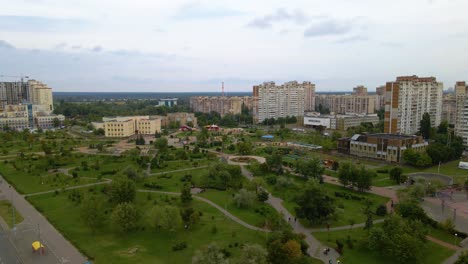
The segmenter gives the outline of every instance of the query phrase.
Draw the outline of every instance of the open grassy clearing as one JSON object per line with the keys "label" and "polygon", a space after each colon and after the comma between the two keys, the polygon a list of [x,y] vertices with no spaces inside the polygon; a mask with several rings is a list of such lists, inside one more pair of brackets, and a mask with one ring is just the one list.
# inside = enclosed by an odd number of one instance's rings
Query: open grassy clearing
{"label": "open grassy clearing", "polygon": [[[142,213],[141,219],[139,224],[140,228],[130,234],[122,235],[116,233],[112,230],[110,225],[106,225],[99,231],[94,234],[81,222],[78,207],[67,198],[67,192],[63,192],[57,195],[49,194],[29,198],[32,203],[75,245],[87,255],[95,259],[94,263],[189,263],[195,251],[214,241],[232,253],[232,258],[236,258],[240,252],[240,245],[244,243],[257,243],[265,246],[267,234],[250,230],[228,219],[216,209],[205,203],[197,201],[192,201],[193,208],[203,213],[199,223],[191,230],[180,229],[174,232],[164,231],[157,231],[147,226],[145,212],[154,204],[168,204],[179,205],[179,199],[175,196],[141,193],[137,194],[136,204]],[[179,241],[187,242],[187,248],[177,252],[172,251],[172,245]],[[218,231],[212,233],[214,225]],[[137,251],[133,252],[136,247]]]}

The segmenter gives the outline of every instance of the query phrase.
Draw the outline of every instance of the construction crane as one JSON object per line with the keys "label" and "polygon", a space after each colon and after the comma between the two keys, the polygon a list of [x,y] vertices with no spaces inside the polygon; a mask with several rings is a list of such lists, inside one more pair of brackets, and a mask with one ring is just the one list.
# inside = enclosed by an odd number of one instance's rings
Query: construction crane
{"label": "construction crane", "polygon": [[28,76],[22,76],[24,75],[16,76],[4,75],[0,75],[0,77],[16,78],[20,78],[20,79],[22,83],[24,79],[28,79],[30,77]]}

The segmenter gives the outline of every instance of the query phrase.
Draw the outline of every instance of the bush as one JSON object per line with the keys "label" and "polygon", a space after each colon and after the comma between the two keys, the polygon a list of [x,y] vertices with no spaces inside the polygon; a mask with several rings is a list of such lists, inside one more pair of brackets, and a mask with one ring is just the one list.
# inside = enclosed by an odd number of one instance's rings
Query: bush
{"label": "bush", "polygon": [[145,183],[143,186],[150,189],[162,189],[162,186],[154,182],[150,182],[152,183]]}
{"label": "bush", "polygon": [[187,248],[187,243],[185,241],[181,241],[179,242],[175,242],[172,246],[172,250],[175,251],[179,251],[184,249]]}
{"label": "bush", "polygon": [[381,216],[385,216],[387,214],[387,210],[386,205],[379,205],[376,210],[376,215]]}

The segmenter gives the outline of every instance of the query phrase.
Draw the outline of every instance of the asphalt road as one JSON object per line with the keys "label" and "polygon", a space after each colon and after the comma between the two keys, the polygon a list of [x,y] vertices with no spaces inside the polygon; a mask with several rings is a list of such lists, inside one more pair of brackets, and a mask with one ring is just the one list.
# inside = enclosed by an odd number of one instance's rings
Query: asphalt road
{"label": "asphalt road", "polygon": [[0,233],[0,264],[13,264],[22,263],[18,257],[17,256],[16,249],[15,249],[5,233]]}

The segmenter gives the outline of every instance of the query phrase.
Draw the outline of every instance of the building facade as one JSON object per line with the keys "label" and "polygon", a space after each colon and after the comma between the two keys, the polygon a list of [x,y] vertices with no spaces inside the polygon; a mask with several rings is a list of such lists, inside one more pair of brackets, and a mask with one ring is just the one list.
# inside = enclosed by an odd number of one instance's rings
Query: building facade
{"label": "building facade", "polygon": [[260,85],[253,86],[253,114],[256,122],[261,122],[266,119],[285,117],[290,116],[301,117],[304,115],[306,90],[312,87],[310,82],[299,83],[295,81],[285,83],[282,85],[277,85],[273,82],[265,82]]}
{"label": "building facade", "polygon": [[457,82],[455,86],[456,107],[455,120],[455,135],[462,137],[465,148],[468,148],[468,87],[465,82]]}
{"label": "building facade", "polygon": [[62,115],[56,115],[52,113],[52,111],[48,110],[47,106],[42,105],[24,104],[18,104],[14,105],[6,105],[0,113],[0,129],[8,129],[20,131],[26,129],[49,129],[61,126],[66,118]]}
{"label": "building facade", "polygon": [[216,112],[223,116],[227,114],[240,114],[242,111],[242,106],[243,106],[251,110],[252,106],[252,97],[246,96],[242,97],[236,96],[215,96],[211,97],[207,96],[198,96],[190,98],[190,107],[193,112],[200,112],[205,113]]}
{"label": "building facade", "polygon": [[167,98],[163,99],[160,99],[157,106],[161,106],[172,107],[176,105],[177,105],[178,98]]}
{"label": "building facade", "polygon": [[435,77],[419,77],[414,75],[410,76],[397,77],[396,81],[387,83],[385,97],[385,111],[384,132],[388,133],[405,134],[412,135],[420,130],[420,122],[424,113],[429,113],[431,120],[431,126],[435,127],[439,125],[441,121],[442,105],[443,84],[437,81]]}
{"label": "building facade", "polygon": [[383,160],[389,162],[394,162],[398,163],[402,161],[403,152],[407,149],[412,149],[418,152],[424,151],[428,145],[421,136],[411,136],[395,134],[357,134],[350,138],[339,139],[340,152],[345,153],[347,152],[346,146],[349,146],[349,154],[355,156]]}
{"label": "building facade", "polygon": [[368,115],[336,115],[310,116],[304,116],[304,126],[315,127],[321,126],[329,129],[333,129],[340,130],[344,131],[352,127],[356,127],[363,123],[371,123],[375,126],[378,125],[379,121],[377,114],[372,114]]}
{"label": "building facade", "polygon": [[316,97],[316,105],[322,105],[323,108],[327,108],[331,112],[337,114],[345,114],[349,113],[356,114],[373,114],[379,109],[376,109],[376,95],[365,95],[349,94],[345,95],[331,94],[321,94]]}
{"label": "building facade", "polygon": [[53,111],[53,102],[52,89],[45,84],[35,80],[29,80],[26,82],[21,81],[11,82],[0,82],[0,110],[5,108],[8,105],[15,105],[23,103],[30,103],[34,105],[41,105],[45,107],[48,111]]}
{"label": "building facade", "polygon": [[443,94],[442,106],[441,121],[447,121],[449,125],[450,124],[453,125],[455,124],[456,112],[457,108],[456,107],[456,97],[454,94],[450,93],[448,94]]}
{"label": "building facade", "polygon": [[310,111],[315,111],[315,100],[316,96],[315,91],[315,84],[314,84],[310,82],[303,82],[302,84],[305,90],[304,93],[305,93],[304,110],[305,112]]}
{"label": "building facade", "polygon": [[172,124],[178,128],[182,126],[187,126],[196,127],[198,126],[197,122],[197,118],[196,118],[194,113],[178,112],[174,113],[169,113],[165,116],[158,116],[161,120],[161,126],[164,127],[170,127],[171,125]]}
{"label": "building facade", "polygon": [[105,137],[129,137],[137,134],[146,135],[152,135],[161,132],[161,120],[159,117],[141,116],[119,116],[115,117],[103,117],[102,122],[93,122],[92,124],[96,130],[102,128],[105,132]]}

